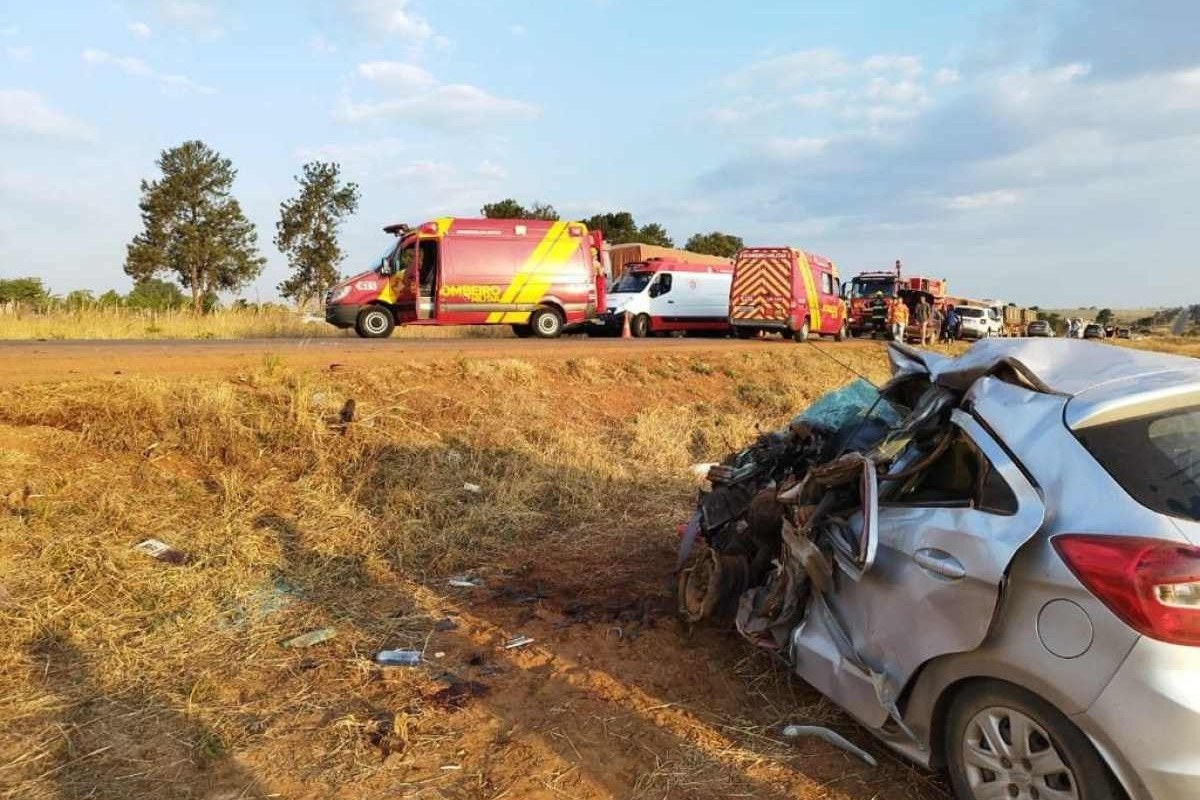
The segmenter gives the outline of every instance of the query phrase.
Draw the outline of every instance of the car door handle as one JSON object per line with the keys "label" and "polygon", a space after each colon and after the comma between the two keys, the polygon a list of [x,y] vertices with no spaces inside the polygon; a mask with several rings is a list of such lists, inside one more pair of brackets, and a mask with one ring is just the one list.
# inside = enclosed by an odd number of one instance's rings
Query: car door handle
{"label": "car door handle", "polygon": [[670,304],[674,304],[674,300],[668,300],[667,302]]}
{"label": "car door handle", "polygon": [[940,577],[951,580],[959,580],[966,576],[965,568],[957,559],[947,552],[934,548],[923,548],[913,553],[913,560],[919,567]]}

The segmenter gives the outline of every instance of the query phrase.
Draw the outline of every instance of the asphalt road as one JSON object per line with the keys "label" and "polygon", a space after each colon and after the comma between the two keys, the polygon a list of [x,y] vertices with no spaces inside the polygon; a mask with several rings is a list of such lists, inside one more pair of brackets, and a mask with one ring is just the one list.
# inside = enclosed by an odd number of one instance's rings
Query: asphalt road
{"label": "asphalt road", "polygon": [[[108,340],[0,341],[0,386],[81,378],[135,375],[171,377],[232,373],[261,366],[268,357],[277,358],[288,367],[345,368],[395,363],[463,358],[617,358],[641,354],[683,354],[769,348],[809,347],[779,338],[760,340],[661,338],[634,340],[569,337],[549,341],[508,338],[459,338],[368,340],[342,338],[229,340]],[[882,347],[881,342],[857,341],[838,343],[822,339],[817,345],[835,355],[840,350]]]}

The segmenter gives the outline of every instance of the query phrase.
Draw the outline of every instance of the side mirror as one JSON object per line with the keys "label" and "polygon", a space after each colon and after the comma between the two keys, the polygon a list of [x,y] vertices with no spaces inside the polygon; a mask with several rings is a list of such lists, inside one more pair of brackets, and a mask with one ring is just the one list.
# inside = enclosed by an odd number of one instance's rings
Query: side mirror
{"label": "side mirror", "polygon": [[379,273],[383,276],[390,276],[393,272],[390,260],[386,256],[380,260]]}

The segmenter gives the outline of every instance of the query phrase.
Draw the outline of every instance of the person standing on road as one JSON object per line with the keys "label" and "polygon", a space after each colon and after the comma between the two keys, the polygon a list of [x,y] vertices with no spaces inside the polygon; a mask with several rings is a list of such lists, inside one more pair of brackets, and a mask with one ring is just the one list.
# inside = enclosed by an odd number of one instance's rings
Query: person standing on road
{"label": "person standing on road", "polygon": [[959,315],[952,304],[947,306],[941,331],[941,340],[948,342],[952,342],[958,338]]}
{"label": "person standing on road", "polygon": [[914,309],[914,317],[919,326],[920,346],[924,347],[927,343],[928,331],[929,324],[932,314],[932,308],[923,295],[921,295]]}

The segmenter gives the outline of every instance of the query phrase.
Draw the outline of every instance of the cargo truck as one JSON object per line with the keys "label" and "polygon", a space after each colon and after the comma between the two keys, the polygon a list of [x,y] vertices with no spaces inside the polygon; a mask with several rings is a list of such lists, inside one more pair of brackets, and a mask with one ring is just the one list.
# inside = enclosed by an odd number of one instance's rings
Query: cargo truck
{"label": "cargo truck", "polygon": [[508,325],[520,337],[552,338],[596,318],[605,301],[604,243],[600,231],[590,231],[580,222],[515,219],[482,219],[442,217],[413,228],[402,224],[388,226],[383,229],[397,238],[370,269],[336,284],[326,295],[325,321],[341,328],[354,328],[360,337],[377,338],[390,336],[396,325]]}

